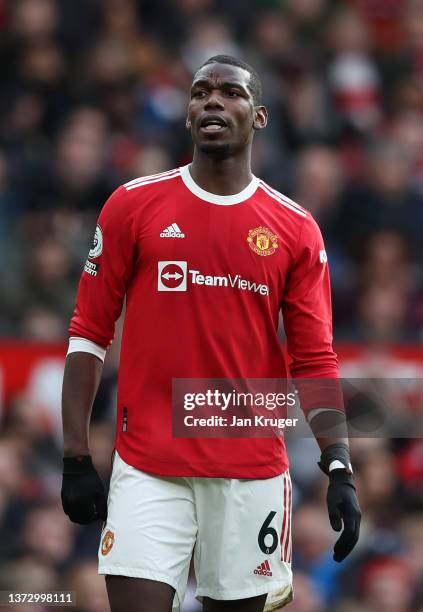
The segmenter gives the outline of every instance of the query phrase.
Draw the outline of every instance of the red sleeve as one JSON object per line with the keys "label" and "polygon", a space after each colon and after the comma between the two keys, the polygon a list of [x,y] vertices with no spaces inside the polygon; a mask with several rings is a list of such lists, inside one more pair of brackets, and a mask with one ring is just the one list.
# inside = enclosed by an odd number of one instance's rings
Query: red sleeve
{"label": "red sleeve", "polygon": [[332,315],[329,271],[322,237],[319,227],[311,216],[307,215],[302,227],[298,242],[294,261],[288,277],[285,293],[282,300],[282,310],[288,350],[291,361],[290,371],[293,378],[334,378],[339,376],[337,357],[332,347]]}
{"label": "red sleeve", "polygon": [[116,321],[120,315],[127,288],[132,275],[136,258],[136,240],[134,226],[133,212],[125,187],[120,187],[109,198],[101,211],[95,233],[93,245],[90,251],[82,273],[78,289],[76,306],[71,322],[69,331],[70,335],[86,338],[105,348],[113,341]]}

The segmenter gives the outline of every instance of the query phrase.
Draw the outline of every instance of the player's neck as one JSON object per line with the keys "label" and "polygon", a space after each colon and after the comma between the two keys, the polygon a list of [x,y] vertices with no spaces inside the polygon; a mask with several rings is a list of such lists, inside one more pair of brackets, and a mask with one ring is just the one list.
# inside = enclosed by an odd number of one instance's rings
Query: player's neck
{"label": "player's neck", "polygon": [[249,155],[246,159],[241,159],[233,157],[225,159],[215,159],[198,151],[194,151],[194,156],[192,164],[190,166],[190,173],[194,181],[203,189],[211,193],[219,195],[232,195],[240,192],[247,187],[253,178],[251,170]]}

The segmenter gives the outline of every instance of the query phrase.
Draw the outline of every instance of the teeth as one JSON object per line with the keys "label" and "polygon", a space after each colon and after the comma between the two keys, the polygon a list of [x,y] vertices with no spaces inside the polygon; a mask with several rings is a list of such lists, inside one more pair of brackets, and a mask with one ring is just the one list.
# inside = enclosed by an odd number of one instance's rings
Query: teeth
{"label": "teeth", "polygon": [[224,127],[219,124],[209,124],[204,128],[207,130],[218,130],[222,128],[222,127]]}

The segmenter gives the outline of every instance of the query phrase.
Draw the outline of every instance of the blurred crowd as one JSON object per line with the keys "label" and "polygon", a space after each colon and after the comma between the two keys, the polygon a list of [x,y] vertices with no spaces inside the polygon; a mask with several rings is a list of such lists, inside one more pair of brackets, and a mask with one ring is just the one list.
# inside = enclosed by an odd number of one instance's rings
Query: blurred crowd
{"label": "blurred crowd", "polygon": [[331,264],[336,338],[350,340],[415,341],[423,338],[423,300],[421,270],[423,252],[423,3],[419,0],[112,0],[0,0],[0,251],[5,262],[0,271],[0,335],[49,340],[65,338],[79,275],[88,249],[99,210],[109,194],[122,182],[187,163],[191,156],[191,140],[184,126],[188,92],[193,72],[206,59],[216,53],[233,54],[251,62],[260,72],[271,120],[268,129],[256,136],[253,172],[310,210],[322,227]]}
{"label": "blurred crowd", "polygon": [[[367,343],[422,342],[423,326],[423,0],[0,0],[0,259],[0,336],[49,342],[65,340],[79,278],[89,248],[99,210],[110,193],[123,182],[190,162],[192,145],[184,126],[188,92],[194,70],[213,54],[233,54],[251,63],[261,74],[270,120],[269,128],[255,137],[253,172],[310,210],[322,228],[331,265],[336,339]],[[296,597],[290,612],[423,612],[423,449],[420,441],[367,439],[353,441],[356,476],[364,517],[362,538],[356,552],[340,566],[330,560],[335,535],[330,529],[325,508],[325,479],[316,467],[317,447],[314,441],[293,441],[290,450],[294,488],[294,564]],[[108,612],[104,580],[96,574],[98,526],[76,527],[63,515],[60,504],[61,439],[57,424],[34,406],[34,398],[23,391],[6,411],[0,438],[0,590],[34,590],[71,589],[78,592],[77,612]],[[108,480],[112,445],[116,362],[110,359],[95,406],[91,439],[93,455],[103,479]],[[183,612],[199,611],[190,589]],[[44,610],[33,606],[20,612]]]}
{"label": "blurred crowd", "polygon": [[[341,565],[332,561],[333,545],[339,534],[330,529],[325,500],[327,478],[317,467],[319,454],[316,442],[312,438],[291,440],[288,445],[293,485],[293,563],[295,600],[287,609],[291,612],[423,612],[423,447],[420,440],[369,438],[352,439],[351,444],[355,478],[363,514],[361,537],[358,546]],[[16,399],[4,423],[0,444],[0,590],[33,591],[74,590],[77,598],[76,612],[109,612],[104,577],[97,575],[97,552],[100,535],[100,523],[82,527],[72,524],[62,511],[59,495],[61,478],[61,442],[52,428],[48,428],[30,398],[23,395]],[[94,418],[91,430],[91,449],[99,474],[107,482],[110,475],[114,425],[112,416],[115,384],[111,368],[106,371],[94,409]],[[192,570],[188,590],[182,612],[201,612],[202,606],[194,599],[195,581]],[[48,612],[41,606],[7,608],[13,612]]]}

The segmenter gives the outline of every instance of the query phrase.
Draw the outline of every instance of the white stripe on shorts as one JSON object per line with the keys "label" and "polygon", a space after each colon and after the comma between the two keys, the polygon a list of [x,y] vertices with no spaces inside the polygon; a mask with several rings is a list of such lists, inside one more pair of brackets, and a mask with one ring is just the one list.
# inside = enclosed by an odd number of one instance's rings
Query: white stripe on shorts
{"label": "white stripe on shorts", "polygon": [[292,494],[292,487],[288,469],[283,473],[283,519],[281,531],[281,560],[290,564],[292,554],[291,531]]}

